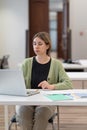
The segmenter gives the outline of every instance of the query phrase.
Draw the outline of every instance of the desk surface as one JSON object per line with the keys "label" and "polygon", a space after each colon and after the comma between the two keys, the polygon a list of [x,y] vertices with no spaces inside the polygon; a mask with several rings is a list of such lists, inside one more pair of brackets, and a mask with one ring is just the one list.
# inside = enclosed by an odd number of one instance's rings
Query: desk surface
{"label": "desk surface", "polygon": [[[62,63],[65,69],[87,69],[87,59],[81,59],[77,61],[76,64],[70,63]],[[75,62],[75,61],[74,60],[74,62]],[[77,62],[78,62],[78,63],[77,64]]]}
{"label": "desk surface", "polygon": [[60,91],[56,90],[57,91],[53,90],[55,91],[48,90],[50,91],[44,90],[46,91],[41,90],[40,93],[40,94],[35,95],[27,97],[10,96],[4,95],[0,95],[0,105],[49,105],[64,106],[87,106],[87,98],[81,99],[68,100],[58,101],[53,101],[49,99],[45,96],[44,95],[44,94],[48,94],[49,92],[53,94],[54,93],[59,93],[57,94],[62,93],[68,93],[83,92],[87,92],[87,89],[83,90],[77,89],[76,90],[74,89],[72,90],[61,90],[63,91],[59,90]]}
{"label": "desk surface", "polygon": [[67,72],[67,73],[71,80],[87,80],[87,72]]}
{"label": "desk surface", "polygon": [[87,66],[82,65],[80,64],[76,64],[66,63],[62,63],[64,68],[67,69],[83,69],[87,68]]}

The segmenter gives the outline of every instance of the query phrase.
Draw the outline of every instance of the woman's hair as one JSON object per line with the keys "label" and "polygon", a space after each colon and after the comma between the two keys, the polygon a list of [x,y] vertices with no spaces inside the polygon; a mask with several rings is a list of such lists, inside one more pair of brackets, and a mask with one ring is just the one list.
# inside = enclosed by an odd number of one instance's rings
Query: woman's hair
{"label": "woman's hair", "polygon": [[37,37],[44,41],[46,45],[49,45],[49,48],[47,50],[47,55],[50,55],[51,47],[51,40],[49,34],[46,32],[38,32],[38,33],[34,35],[33,40]]}

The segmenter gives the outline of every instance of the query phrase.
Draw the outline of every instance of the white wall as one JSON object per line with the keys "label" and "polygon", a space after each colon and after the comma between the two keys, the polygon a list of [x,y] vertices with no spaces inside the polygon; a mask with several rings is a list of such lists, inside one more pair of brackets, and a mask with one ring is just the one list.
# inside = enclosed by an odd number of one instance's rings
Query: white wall
{"label": "white wall", "polygon": [[8,54],[10,55],[9,60],[9,64],[10,68],[16,68],[18,64],[18,63],[22,62],[22,61],[25,57],[25,51],[26,41],[25,36],[26,38],[25,33],[26,29],[28,29],[28,0],[0,0],[0,57],[1,59],[3,55]]}
{"label": "white wall", "polygon": [[[14,68],[17,67],[18,63],[22,62],[25,57],[25,48],[26,44],[25,33],[26,29],[28,29],[28,0],[0,0],[0,57],[1,59],[3,55],[8,54],[10,55],[9,62],[10,68]],[[87,0],[70,0],[70,27],[72,31],[72,59],[82,59],[87,58],[87,12]]]}
{"label": "white wall", "polygon": [[70,27],[72,31],[72,59],[87,59],[87,0],[70,0]]}

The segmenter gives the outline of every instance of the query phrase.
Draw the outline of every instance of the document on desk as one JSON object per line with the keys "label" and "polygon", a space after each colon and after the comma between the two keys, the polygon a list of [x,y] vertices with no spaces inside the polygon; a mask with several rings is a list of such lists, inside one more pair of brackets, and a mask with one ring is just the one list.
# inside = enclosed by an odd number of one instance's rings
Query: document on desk
{"label": "document on desk", "polygon": [[75,89],[73,90],[43,90],[41,93],[46,97],[50,99],[55,101],[62,100],[75,100],[76,98],[76,100],[81,98],[82,99],[87,98],[87,89],[82,90],[84,89]]}
{"label": "document on desk", "polygon": [[48,94],[46,95],[45,96],[54,101],[69,100],[70,100],[74,99],[72,95],[70,94]]}
{"label": "document on desk", "polygon": [[73,93],[73,96],[75,96],[79,98],[87,98],[87,93]]}

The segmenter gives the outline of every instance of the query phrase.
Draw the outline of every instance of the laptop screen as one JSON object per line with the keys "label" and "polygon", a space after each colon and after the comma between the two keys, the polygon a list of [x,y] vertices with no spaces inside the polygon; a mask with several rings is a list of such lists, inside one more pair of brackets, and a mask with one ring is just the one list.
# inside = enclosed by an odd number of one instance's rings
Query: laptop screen
{"label": "laptop screen", "polygon": [[16,69],[17,70],[13,69],[15,70],[11,69],[0,69],[0,94],[7,95],[23,96],[27,96],[26,91],[26,89],[23,75],[22,70]]}

